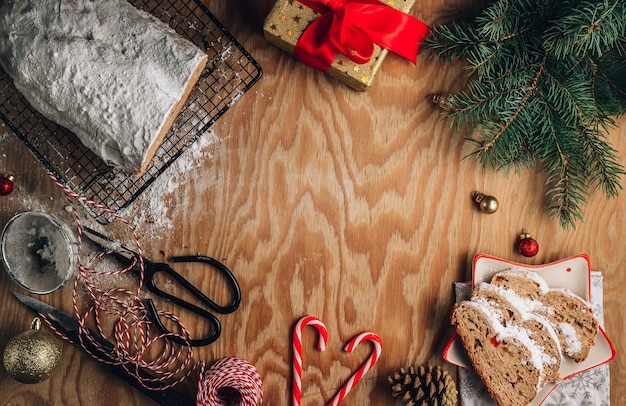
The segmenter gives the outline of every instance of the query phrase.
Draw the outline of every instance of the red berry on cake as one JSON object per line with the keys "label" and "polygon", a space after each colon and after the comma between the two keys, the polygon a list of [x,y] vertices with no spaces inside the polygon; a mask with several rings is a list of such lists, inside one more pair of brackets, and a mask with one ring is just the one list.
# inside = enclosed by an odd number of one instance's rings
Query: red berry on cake
{"label": "red berry on cake", "polygon": [[598,333],[598,322],[589,303],[568,290],[550,288],[542,277],[535,272],[524,269],[513,269],[496,273],[490,283],[484,282],[475,287],[470,299],[458,303],[452,312],[451,320],[475,370],[493,399],[500,406],[524,406],[531,402],[546,384],[560,380],[559,371],[564,356],[580,362],[586,359]]}

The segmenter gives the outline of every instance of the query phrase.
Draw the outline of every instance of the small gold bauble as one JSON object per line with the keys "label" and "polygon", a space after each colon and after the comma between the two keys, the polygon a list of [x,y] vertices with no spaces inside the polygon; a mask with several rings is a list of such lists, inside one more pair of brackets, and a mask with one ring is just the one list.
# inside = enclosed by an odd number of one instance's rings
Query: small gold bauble
{"label": "small gold bauble", "polygon": [[481,212],[489,214],[496,212],[498,210],[499,204],[498,200],[494,197],[478,192],[474,192],[473,195],[474,200],[478,205]]}
{"label": "small gold bauble", "polygon": [[60,363],[62,352],[62,342],[42,328],[40,319],[36,317],[31,324],[31,329],[24,332],[10,339],[5,348],[3,357],[4,365],[10,377],[21,383],[31,384],[41,382],[49,378]]}

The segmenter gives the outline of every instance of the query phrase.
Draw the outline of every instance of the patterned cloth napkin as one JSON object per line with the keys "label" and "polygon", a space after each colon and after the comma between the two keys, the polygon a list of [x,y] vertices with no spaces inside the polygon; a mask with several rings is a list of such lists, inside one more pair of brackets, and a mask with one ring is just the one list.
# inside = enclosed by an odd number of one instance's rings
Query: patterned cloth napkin
{"label": "patterned cloth napkin", "polygon": [[[556,387],[542,404],[542,406],[610,406],[610,387],[609,364],[604,364],[580,373],[564,381]],[[462,406],[488,406],[495,405],[476,373],[465,368],[458,368],[458,382]],[[603,300],[603,282],[601,273],[595,271],[591,273],[591,299],[595,314],[602,326],[604,325]],[[455,284],[456,302],[468,299],[471,292],[471,282],[459,282]]]}

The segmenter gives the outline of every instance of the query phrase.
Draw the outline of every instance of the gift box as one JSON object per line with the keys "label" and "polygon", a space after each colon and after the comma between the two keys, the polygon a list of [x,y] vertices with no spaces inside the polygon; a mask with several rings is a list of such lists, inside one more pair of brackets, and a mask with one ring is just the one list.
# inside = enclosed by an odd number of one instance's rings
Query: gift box
{"label": "gift box", "polygon": [[408,13],[416,0],[277,0],[264,23],[264,35],[266,40],[296,57],[316,69],[324,71],[356,90],[365,91],[369,89],[388,52],[395,52],[415,63],[419,43],[428,32],[428,27]]}

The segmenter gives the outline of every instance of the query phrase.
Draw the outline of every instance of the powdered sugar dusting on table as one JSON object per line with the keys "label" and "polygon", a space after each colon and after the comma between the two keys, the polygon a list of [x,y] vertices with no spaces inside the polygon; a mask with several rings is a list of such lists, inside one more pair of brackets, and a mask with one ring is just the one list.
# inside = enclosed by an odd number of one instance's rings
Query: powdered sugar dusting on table
{"label": "powdered sugar dusting on table", "polygon": [[204,178],[207,174],[202,170],[197,170],[206,165],[206,161],[212,158],[211,146],[221,139],[211,129],[203,135],[180,156],[156,179],[152,185],[147,189],[126,209],[119,214],[131,221],[143,234],[150,231],[168,230],[173,228],[175,223],[170,212],[174,205],[184,205],[189,203],[178,194],[180,187],[185,183]]}
{"label": "powdered sugar dusting on table", "polygon": [[[146,190],[141,193],[137,199],[126,208],[118,213],[133,224],[141,234],[147,235],[154,231],[154,235],[160,235],[159,230],[170,230],[175,227],[177,220],[171,216],[174,208],[183,210],[190,205],[193,200],[190,196],[185,196],[180,193],[181,186],[192,182],[201,187],[206,186],[206,181],[213,181],[212,177],[207,177],[206,168],[210,168],[210,161],[219,145],[226,137],[218,136],[211,127],[183,152]],[[31,210],[49,213],[60,216],[62,221],[73,227],[72,206],[79,210],[79,215],[85,220],[85,214],[78,202],[73,200],[71,204],[59,194],[50,195],[44,194],[33,194],[26,184],[17,181],[11,197],[17,203],[18,211]],[[14,135],[4,126],[0,126],[0,140],[12,139]],[[38,164],[37,158],[31,157],[34,166]],[[90,226],[98,228],[97,224],[92,223],[90,219]]]}

